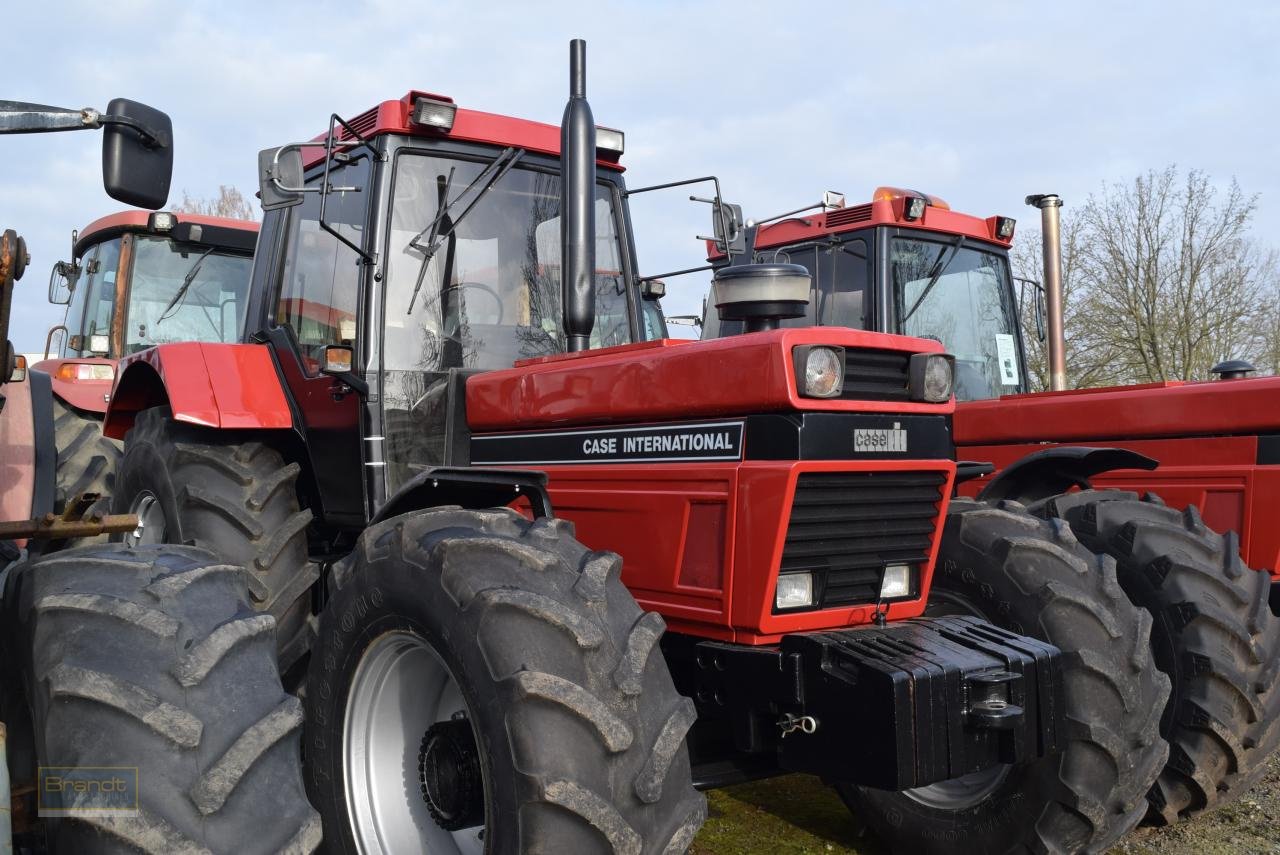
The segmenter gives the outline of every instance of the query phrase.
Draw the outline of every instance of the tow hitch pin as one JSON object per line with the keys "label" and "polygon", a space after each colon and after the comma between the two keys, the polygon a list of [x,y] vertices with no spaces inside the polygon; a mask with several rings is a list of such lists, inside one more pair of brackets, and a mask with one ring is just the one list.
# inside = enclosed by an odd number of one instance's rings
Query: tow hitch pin
{"label": "tow hitch pin", "polygon": [[784,737],[798,730],[806,734],[813,734],[818,729],[818,720],[811,716],[796,716],[787,712],[782,719],[777,722],[782,732],[780,736]]}

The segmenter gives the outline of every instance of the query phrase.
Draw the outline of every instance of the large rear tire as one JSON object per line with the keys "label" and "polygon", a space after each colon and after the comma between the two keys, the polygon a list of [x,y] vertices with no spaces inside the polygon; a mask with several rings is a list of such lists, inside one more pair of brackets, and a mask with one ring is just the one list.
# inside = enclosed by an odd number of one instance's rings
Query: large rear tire
{"label": "large rear tire", "polygon": [[1161,733],[1171,746],[1170,759],[1149,794],[1149,823],[1163,826],[1220,805],[1250,789],[1266,773],[1266,762],[1280,744],[1280,620],[1269,610],[1270,576],[1247,568],[1241,559],[1236,534],[1220,535],[1208,529],[1193,506],[1181,512],[1165,506],[1157,497],[1112,490],[1092,490],[1056,496],[1031,508],[1041,516],[1066,519],[1086,546],[1116,558],[1120,584],[1131,600],[1154,618],[1152,640],[1155,665],[1172,680],[1173,691],[1161,722]]}
{"label": "large rear tire", "polygon": [[126,439],[113,506],[115,513],[138,513],[142,525],[123,539],[132,546],[150,543],[188,544],[207,549],[228,562],[249,568],[250,596],[256,609],[276,617],[278,657],[283,674],[308,651],[313,635],[310,591],[318,576],[318,568],[308,560],[306,533],[312,512],[300,509],[295,485],[301,468],[295,463],[286,464],[277,450],[254,438],[177,423],[166,406],[141,411]]}
{"label": "large rear tire", "polygon": [[1139,823],[1146,810],[1145,796],[1169,752],[1159,733],[1159,714],[1169,694],[1169,680],[1152,666],[1149,646],[1151,618],[1130,604],[1117,583],[1113,561],[1081,547],[1065,522],[1038,520],[1017,503],[1003,502],[996,506],[954,499],[946,522],[929,599],[932,614],[973,613],[1005,628],[1050,642],[1062,650],[1067,741],[1061,753],[1005,770],[901,793],[842,785],[837,787],[853,809],[897,852],[946,854],[960,850],[993,854],[1032,852],[1072,853],[1103,851]]}
{"label": "large rear tire", "polygon": [[[657,643],[665,626],[659,616],[641,610],[619,580],[620,559],[612,553],[591,552],[573,539],[571,524],[558,520],[528,521],[508,509],[477,511],[437,509],[394,518],[365,531],[352,558],[335,575],[336,591],[325,611],[310,666],[305,737],[308,791],[320,811],[332,852],[348,853],[408,852],[683,853],[706,816],[705,799],[692,788],[684,737],[695,716],[692,703],[676,693]],[[459,818],[447,831],[432,816]]]}
{"label": "large rear tire", "polygon": [[319,845],[322,826],[304,796],[298,739],[302,721],[300,701],[284,693],[275,665],[274,619],[251,610],[241,569],[222,564],[200,549],[166,546],[129,550],[107,544],[63,552],[15,570],[14,601],[5,603],[5,624],[22,661],[39,763],[43,766],[137,768],[137,816],[101,816],[74,813],[45,823],[50,849],[56,853],[242,853],[311,852]]}
{"label": "large rear tire", "polygon": [[[109,511],[118,468],[123,454],[121,442],[103,436],[101,419],[90,413],[83,412],[69,406],[55,396],[53,402],[56,461],[55,484],[55,512],[61,513],[69,501],[78,495],[89,492],[97,493],[102,497],[89,511],[106,515]],[[63,546],[69,548],[108,541],[106,534],[93,537],[69,539]]]}

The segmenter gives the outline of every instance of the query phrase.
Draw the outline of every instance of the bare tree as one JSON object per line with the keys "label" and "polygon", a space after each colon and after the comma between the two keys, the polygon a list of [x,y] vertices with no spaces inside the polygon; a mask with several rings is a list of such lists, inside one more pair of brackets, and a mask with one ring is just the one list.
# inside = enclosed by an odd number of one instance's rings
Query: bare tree
{"label": "bare tree", "polygon": [[[1115,369],[1119,348],[1106,333],[1106,327],[1095,322],[1096,308],[1083,284],[1079,267],[1082,254],[1080,246],[1084,236],[1077,217],[1068,209],[1063,209],[1061,242],[1068,385],[1074,388],[1091,387],[1121,382]],[[1011,253],[1012,273],[1022,281],[1016,282],[1027,353],[1027,362],[1033,388],[1039,390],[1048,389],[1047,325],[1040,288],[1043,284],[1043,262],[1041,236],[1037,229],[1022,231]]]}
{"label": "bare tree", "polygon": [[192,213],[246,220],[257,220],[257,208],[251,196],[247,197],[235,187],[220,184],[217,196],[211,199],[192,197],[184,189],[181,201],[174,210],[181,212]]}
{"label": "bare tree", "polygon": [[1275,303],[1275,255],[1260,249],[1249,237],[1248,228],[1257,206],[1257,196],[1246,196],[1234,179],[1221,195],[1204,172],[1192,169],[1183,176],[1172,165],[1161,172],[1150,171],[1127,184],[1107,184],[1100,195],[1090,197],[1077,214],[1080,235],[1076,275],[1084,295],[1085,334],[1105,343],[1115,359],[1112,381],[1137,382],[1207,378],[1209,367],[1225,357],[1261,357],[1265,348],[1264,328]]}

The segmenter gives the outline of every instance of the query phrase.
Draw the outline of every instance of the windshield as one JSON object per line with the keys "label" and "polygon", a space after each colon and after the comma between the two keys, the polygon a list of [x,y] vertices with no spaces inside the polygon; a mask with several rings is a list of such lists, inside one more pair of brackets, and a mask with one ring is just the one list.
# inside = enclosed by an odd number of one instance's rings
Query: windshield
{"label": "windshield", "polygon": [[[501,176],[466,215],[440,230],[445,236],[423,270],[424,252],[411,242],[434,221],[443,197],[451,202],[484,171],[486,164],[409,152],[399,155],[394,178],[383,324],[384,406],[388,487],[392,490],[417,470],[443,462],[445,381],[449,368],[482,369],[509,368],[517,361],[566,351],[562,320],[560,270],[560,175],[519,166]],[[596,194],[596,306],[590,347],[599,348],[631,342],[628,304],[613,192],[608,184],[598,184]]]}
{"label": "windshield", "polygon": [[190,341],[234,342],[239,339],[243,327],[252,257],[224,252],[204,246],[179,243],[165,239],[139,236],[135,241],[125,329],[125,352],[133,353],[160,343]]}
{"label": "windshield", "polygon": [[972,244],[895,236],[890,243],[890,271],[898,333],[938,340],[956,357],[956,395],[959,400],[978,400],[1024,391],[1016,325],[1016,310],[1012,298],[1007,261],[1002,253],[986,251]]}

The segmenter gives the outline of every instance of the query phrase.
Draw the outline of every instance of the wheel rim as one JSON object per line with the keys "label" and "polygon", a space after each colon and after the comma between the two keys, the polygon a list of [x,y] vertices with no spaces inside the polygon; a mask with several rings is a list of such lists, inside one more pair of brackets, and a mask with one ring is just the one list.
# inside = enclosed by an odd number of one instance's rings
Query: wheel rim
{"label": "wheel rim", "polygon": [[129,512],[138,516],[139,522],[137,527],[124,535],[124,542],[131,547],[147,544],[165,544],[166,524],[162,507],[158,499],[152,492],[143,490],[132,502]]}
{"label": "wheel rim", "polygon": [[358,850],[365,855],[408,852],[479,854],[484,851],[483,825],[450,832],[436,824],[423,797],[419,775],[419,754],[425,732],[434,724],[471,716],[455,679],[441,658],[422,637],[402,630],[381,635],[366,648],[352,679],[343,732],[344,785],[352,834]]}
{"label": "wheel rim", "polygon": [[[905,790],[904,794],[913,800],[928,807],[953,811],[967,809],[984,801],[1002,785],[1008,776],[1012,766],[1004,764],[923,787]],[[932,617],[940,617],[949,615],[974,616],[989,620],[982,610],[966,598],[936,589],[931,592],[925,615]]]}

